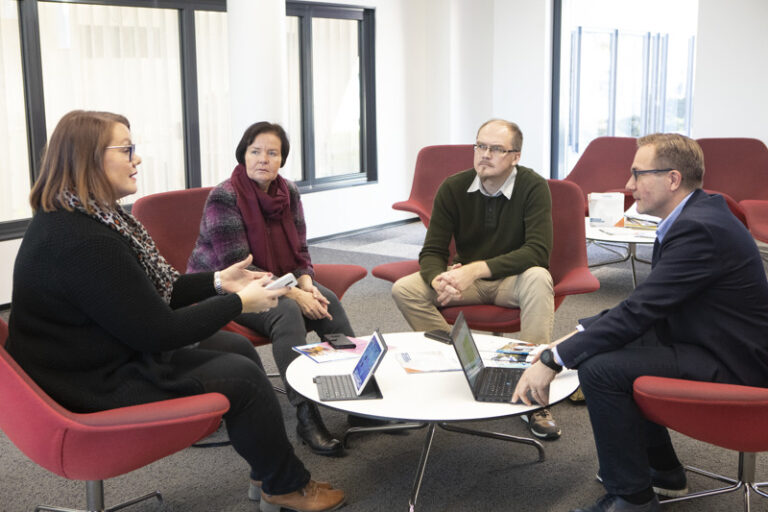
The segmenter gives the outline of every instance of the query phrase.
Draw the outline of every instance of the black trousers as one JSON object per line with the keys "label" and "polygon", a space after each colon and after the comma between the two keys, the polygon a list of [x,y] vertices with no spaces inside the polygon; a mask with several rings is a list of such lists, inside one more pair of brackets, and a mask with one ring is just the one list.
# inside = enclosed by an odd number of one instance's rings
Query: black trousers
{"label": "black trousers", "polygon": [[339,300],[332,291],[315,281],[314,284],[329,302],[328,311],[334,320],[325,319],[313,320],[305,317],[297,303],[293,300],[285,297],[280,298],[277,306],[263,313],[245,313],[236,318],[237,322],[255,331],[271,340],[272,350],[276,365],[286,387],[289,402],[295,406],[306,400],[292,390],[285,379],[285,375],[288,365],[299,355],[292,347],[306,344],[306,336],[309,331],[314,331],[321,336],[327,333],[342,333],[348,336],[355,336],[346,314]]}
{"label": "black trousers", "polygon": [[171,362],[190,369],[185,374],[200,382],[205,392],[217,392],[226,396],[230,403],[230,409],[224,416],[227,429],[233,448],[251,465],[251,479],[262,480],[264,492],[271,494],[283,494],[292,492],[305,486],[310,478],[310,474],[296,455],[288,439],[278,399],[264,371],[257,353],[249,341],[243,337],[229,332],[220,332],[195,347],[177,350],[172,354]]}
{"label": "black trousers", "polygon": [[[645,375],[705,381],[740,383],[736,377],[720,364],[715,355],[708,355],[712,359],[702,361],[701,372],[680,371],[675,347],[661,343],[652,332],[647,334],[640,339],[621,349],[595,355],[581,364],[578,369],[579,381],[584,394],[592,426],[603,483],[608,493],[622,495],[637,493],[650,487],[648,450],[667,445],[673,450],[667,429],[644,418],[633,399],[633,383],[636,378]],[[716,365],[721,367],[714,375],[711,370]],[[701,358],[707,357],[707,353],[700,353]]]}

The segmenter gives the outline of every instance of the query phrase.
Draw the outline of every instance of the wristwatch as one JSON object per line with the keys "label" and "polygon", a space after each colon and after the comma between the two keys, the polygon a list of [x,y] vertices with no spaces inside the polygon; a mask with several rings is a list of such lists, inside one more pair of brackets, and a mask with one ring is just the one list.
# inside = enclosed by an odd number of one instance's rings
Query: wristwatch
{"label": "wristwatch", "polygon": [[564,368],[556,362],[552,350],[548,348],[541,352],[539,360],[546,366],[558,373]]}

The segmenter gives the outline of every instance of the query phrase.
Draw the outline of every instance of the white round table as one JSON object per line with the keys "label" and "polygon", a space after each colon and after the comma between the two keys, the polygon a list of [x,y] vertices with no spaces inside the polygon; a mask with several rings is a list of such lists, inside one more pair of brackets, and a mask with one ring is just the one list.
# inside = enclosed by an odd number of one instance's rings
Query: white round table
{"label": "white round table", "polygon": [[[414,374],[406,372],[394,357],[397,352],[444,351],[452,357],[455,353],[453,347],[424,337],[420,332],[386,334],[382,336],[389,349],[374,376],[382,394],[382,399],[333,401],[320,402],[313,378],[318,375],[351,373],[358,359],[319,363],[301,355],[289,365],[286,375],[288,382],[295,391],[309,399],[324,406],[352,414],[387,420],[396,420],[416,423],[383,427],[351,427],[344,438],[345,445],[349,434],[357,432],[427,427],[427,434],[409,500],[410,510],[414,511],[436,425],[447,430],[531,445],[537,448],[540,462],[544,460],[543,446],[535,439],[517,437],[508,434],[464,428],[452,422],[488,419],[518,415],[538,409],[541,405],[529,406],[522,404],[476,402],[462,370]],[[572,394],[579,385],[576,371],[563,370],[550,385],[550,404],[557,403]],[[499,343],[500,338],[487,335],[473,334],[479,345],[491,342]]]}
{"label": "white round table", "polygon": [[585,220],[585,230],[586,240],[600,243],[617,244],[627,244],[627,254],[621,258],[591,265],[593,267],[622,262],[629,259],[631,264],[633,284],[636,288],[637,282],[635,265],[635,261],[640,261],[644,263],[649,263],[651,262],[637,257],[636,252],[636,248],[637,244],[653,244],[655,240],[656,236],[655,230],[643,229],[636,229],[625,227],[595,227],[590,225],[588,216]]}

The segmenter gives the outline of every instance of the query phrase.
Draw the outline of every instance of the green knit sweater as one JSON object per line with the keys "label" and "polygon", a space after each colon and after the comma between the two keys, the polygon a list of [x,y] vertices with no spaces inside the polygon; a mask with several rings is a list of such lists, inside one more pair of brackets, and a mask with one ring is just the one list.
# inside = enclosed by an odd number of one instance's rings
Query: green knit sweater
{"label": "green knit sweater", "polygon": [[518,166],[512,195],[510,200],[504,196],[488,197],[479,192],[466,193],[476,175],[475,169],[463,171],[448,178],[442,183],[435,197],[432,213],[423,248],[419,257],[422,277],[429,285],[438,274],[444,272],[448,263],[451,238],[455,239],[456,252],[453,262],[466,264],[485,259],[492,273],[491,280],[519,274],[531,267],[538,266],[548,268],[553,236],[550,193],[547,181],[529,168]]}

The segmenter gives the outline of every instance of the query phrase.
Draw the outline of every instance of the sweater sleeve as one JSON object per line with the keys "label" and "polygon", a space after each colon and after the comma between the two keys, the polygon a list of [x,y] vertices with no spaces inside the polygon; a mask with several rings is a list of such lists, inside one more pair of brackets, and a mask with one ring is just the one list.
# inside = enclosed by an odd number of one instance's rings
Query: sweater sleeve
{"label": "sweater sleeve", "polygon": [[188,264],[187,272],[219,271],[246,258],[250,253],[250,249],[244,223],[238,207],[235,192],[227,187],[227,181],[212,190],[206,202],[201,222],[199,237]]}
{"label": "sweater sleeve", "polygon": [[450,243],[456,226],[457,216],[457,209],[454,204],[449,183],[445,180],[439,188],[434,199],[432,213],[422,249],[419,255],[420,273],[426,284],[430,286],[435,277],[446,270],[449,257]]}
{"label": "sweater sleeve", "polygon": [[[73,246],[69,254],[62,255],[62,262],[67,268],[62,281],[68,299],[89,318],[112,336],[133,349],[144,352],[156,352],[174,349],[202,340],[210,336],[241,312],[242,304],[238,295],[216,296],[195,304],[173,309],[164,302],[144,272],[134,254],[124,242],[109,236],[93,236]],[[201,278],[190,277],[190,282]]]}

